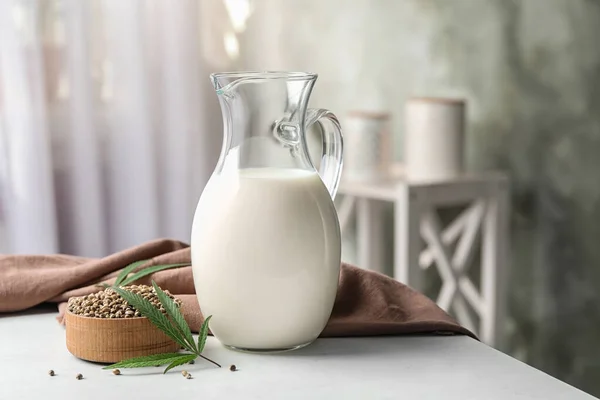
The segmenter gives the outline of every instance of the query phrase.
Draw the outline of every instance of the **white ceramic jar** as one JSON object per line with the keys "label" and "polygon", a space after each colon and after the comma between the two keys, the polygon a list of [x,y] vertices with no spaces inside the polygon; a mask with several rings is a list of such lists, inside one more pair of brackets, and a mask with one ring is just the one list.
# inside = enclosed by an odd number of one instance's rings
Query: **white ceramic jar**
{"label": "white ceramic jar", "polygon": [[388,176],[392,155],[392,149],[391,136],[388,128],[389,122],[389,114],[369,111],[351,111],[344,120],[344,181],[356,181],[375,180]]}
{"label": "white ceramic jar", "polygon": [[464,137],[465,115],[465,102],[460,100],[437,98],[411,98],[406,102],[405,111],[404,156],[407,179],[421,181],[443,180],[455,178],[463,172]]}

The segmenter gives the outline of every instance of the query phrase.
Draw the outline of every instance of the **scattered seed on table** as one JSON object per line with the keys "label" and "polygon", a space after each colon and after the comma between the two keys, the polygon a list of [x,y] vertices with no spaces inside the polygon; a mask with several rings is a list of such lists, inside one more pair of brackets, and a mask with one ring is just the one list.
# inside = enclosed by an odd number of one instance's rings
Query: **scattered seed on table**
{"label": "scattered seed on table", "polygon": [[53,371],[52,369],[48,371],[48,375],[51,376],[55,376],[55,374],[54,369]]}
{"label": "scattered seed on table", "polygon": [[80,373],[76,375],[76,379],[79,380],[83,379],[83,375]]}
{"label": "scattered seed on table", "polygon": [[231,365],[229,369],[233,372],[233,371],[237,371],[237,367],[235,365]]}
{"label": "scattered seed on table", "polygon": [[195,364],[195,360],[192,360],[188,363],[191,364]]}
{"label": "scattered seed on table", "polygon": [[186,377],[189,373],[187,372],[189,371],[183,370],[181,372],[182,376]]}
{"label": "scattered seed on table", "polygon": [[192,379],[192,375],[188,373],[189,374],[185,375],[185,378],[188,379]]}
{"label": "scattered seed on table", "polygon": [[120,375],[120,373],[121,373],[119,369],[113,369],[112,372],[114,375]]}

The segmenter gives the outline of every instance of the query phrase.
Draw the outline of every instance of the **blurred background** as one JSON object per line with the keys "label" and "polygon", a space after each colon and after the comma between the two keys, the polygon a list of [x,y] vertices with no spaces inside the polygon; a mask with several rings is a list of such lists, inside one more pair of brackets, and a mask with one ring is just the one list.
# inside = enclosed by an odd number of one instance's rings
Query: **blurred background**
{"label": "blurred background", "polygon": [[[319,76],[310,106],[331,108],[343,120],[352,109],[388,114],[394,161],[403,162],[404,104],[410,96],[456,97],[466,100],[465,162],[469,171],[502,170],[510,178],[510,277],[507,287],[506,352],[556,377],[593,394],[600,395],[600,186],[600,112],[600,1],[588,0],[301,0],[183,0],[173,1],[113,0],[0,0],[0,253],[67,253],[98,257],[160,236],[188,241],[194,207],[220,153],[222,130],[220,109],[208,77],[209,72],[235,70],[288,70],[317,72]],[[352,238],[345,241],[345,259],[355,263]]]}

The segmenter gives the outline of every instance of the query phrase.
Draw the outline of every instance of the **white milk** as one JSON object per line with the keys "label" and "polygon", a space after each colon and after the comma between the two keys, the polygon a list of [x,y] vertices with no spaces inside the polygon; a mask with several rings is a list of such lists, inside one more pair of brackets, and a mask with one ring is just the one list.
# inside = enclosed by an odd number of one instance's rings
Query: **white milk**
{"label": "white milk", "polygon": [[297,169],[253,168],[213,176],[203,192],[197,208],[192,231],[192,259],[195,284],[203,315],[212,315],[210,327],[214,335],[225,345],[246,349],[262,350],[291,348],[309,343],[319,335],[330,317],[336,293],[339,274],[341,250],[339,223],[333,203],[326,188],[316,173]]}

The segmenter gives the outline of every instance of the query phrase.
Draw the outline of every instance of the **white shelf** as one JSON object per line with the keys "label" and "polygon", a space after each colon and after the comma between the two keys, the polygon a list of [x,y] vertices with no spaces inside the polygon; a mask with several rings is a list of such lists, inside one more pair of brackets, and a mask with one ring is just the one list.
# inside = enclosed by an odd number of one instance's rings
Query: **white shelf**
{"label": "white shelf", "polygon": [[[483,341],[491,345],[502,348],[506,300],[506,285],[508,250],[508,227],[509,209],[507,176],[498,172],[466,174],[442,181],[411,181],[396,173],[395,177],[367,182],[342,182],[338,192],[345,196],[338,208],[340,223],[343,232],[351,219],[356,213],[357,229],[357,252],[358,264],[362,267],[383,272],[382,253],[384,216],[380,206],[381,201],[393,203],[395,212],[394,223],[394,278],[419,290],[424,289],[423,270],[435,266],[443,283],[436,301],[440,307],[454,314],[461,324],[478,334]],[[467,273],[477,247],[481,249],[481,280],[478,285],[471,281]],[[464,207],[459,216],[446,226],[442,226],[436,210],[450,206]]]}
{"label": "white shelf", "polygon": [[342,179],[339,189],[339,194],[368,198],[385,201],[395,201],[403,187],[410,187],[433,194],[441,194],[444,192],[449,192],[445,196],[459,199],[469,197],[474,187],[482,185],[488,185],[492,182],[499,184],[507,184],[508,180],[505,174],[492,171],[490,172],[475,174],[465,174],[455,178],[441,181],[411,181],[399,175],[393,177],[370,181],[349,182]]}

